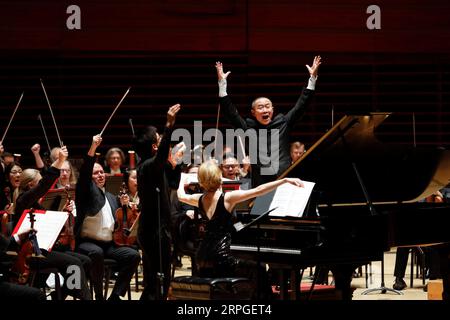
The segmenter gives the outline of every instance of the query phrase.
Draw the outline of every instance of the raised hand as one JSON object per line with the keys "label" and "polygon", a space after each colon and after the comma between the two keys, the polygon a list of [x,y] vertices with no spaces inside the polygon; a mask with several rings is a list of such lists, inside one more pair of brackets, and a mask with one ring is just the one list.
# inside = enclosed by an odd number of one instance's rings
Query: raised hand
{"label": "raised hand", "polygon": [[31,148],[32,153],[35,154],[39,154],[40,150],[40,145],[38,144],[34,144]]}
{"label": "raised hand", "polygon": [[218,61],[215,66],[217,71],[218,81],[223,80],[221,79],[226,79],[231,72],[231,71],[224,73],[223,69],[223,65],[222,63]]}
{"label": "raised hand", "polygon": [[68,151],[67,147],[65,146],[64,146],[60,148],[58,156],[58,160],[62,161],[63,162],[67,159],[69,154]]}
{"label": "raised hand", "polygon": [[313,62],[312,66],[306,65],[307,68],[310,74],[311,77],[312,75],[315,79],[317,76],[319,67],[321,64],[321,57],[319,56],[315,56]]}
{"label": "raised hand", "polygon": [[168,111],[167,114],[167,118],[166,127],[170,127],[169,128],[173,126],[175,122],[176,115],[179,111],[181,109],[181,105],[179,104],[174,104],[176,105],[171,106]]}
{"label": "raised hand", "polygon": [[92,146],[95,146],[96,149],[101,143],[102,141],[102,138],[100,134],[93,136],[92,141]]}

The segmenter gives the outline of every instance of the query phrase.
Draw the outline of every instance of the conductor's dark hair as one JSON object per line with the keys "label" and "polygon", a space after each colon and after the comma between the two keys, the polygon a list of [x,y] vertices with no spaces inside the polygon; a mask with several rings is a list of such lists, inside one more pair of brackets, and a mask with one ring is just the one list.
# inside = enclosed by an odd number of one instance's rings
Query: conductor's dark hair
{"label": "conductor's dark hair", "polygon": [[138,132],[133,142],[135,152],[137,153],[140,158],[140,161],[143,161],[152,157],[153,155],[153,150],[152,145],[157,143],[157,128],[153,126],[147,126]]}

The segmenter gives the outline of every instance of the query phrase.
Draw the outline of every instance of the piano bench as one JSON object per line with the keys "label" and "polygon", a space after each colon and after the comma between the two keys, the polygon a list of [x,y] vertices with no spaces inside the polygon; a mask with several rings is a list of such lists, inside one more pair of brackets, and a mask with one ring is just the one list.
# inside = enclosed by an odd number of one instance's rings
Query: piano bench
{"label": "piano bench", "polygon": [[172,299],[179,300],[250,300],[254,291],[254,287],[250,280],[246,278],[231,277],[221,278],[204,278],[189,276],[177,276],[171,281],[172,295]]}

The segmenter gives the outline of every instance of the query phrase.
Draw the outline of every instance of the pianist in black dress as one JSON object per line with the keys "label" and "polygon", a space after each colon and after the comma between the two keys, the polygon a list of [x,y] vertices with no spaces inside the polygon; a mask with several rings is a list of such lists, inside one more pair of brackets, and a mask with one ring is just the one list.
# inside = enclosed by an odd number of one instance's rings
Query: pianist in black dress
{"label": "pianist in black dress", "polygon": [[[222,179],[222,174],[220,169],[213,160],[204,163],[199,167],[198,178],[199,183],[205,193],[186,194],[185,187],[188,181],[185,176],[181,179],[177,194],[180,201],[199,208],[199,212],[206,221],[205,235],[196,252],[196,259],[199,277],[245,277],[251,279],[256,284],[258,271],[256,262],[239,259],[233,256],[230,248],[232,234],[234,230],[233,223],[233,212],[235,205],[246,200],[268,193],[284,183],[289,183],[303,188],[303,184],[299,178],[286,178],[263,184],[250,190],[237,190],[223,193],[221,189]],[[261,297],[265,299],[270,297],[270,288],[265,269],[261,267],[260,272],[261,276],[260,284],[263,289]]]}

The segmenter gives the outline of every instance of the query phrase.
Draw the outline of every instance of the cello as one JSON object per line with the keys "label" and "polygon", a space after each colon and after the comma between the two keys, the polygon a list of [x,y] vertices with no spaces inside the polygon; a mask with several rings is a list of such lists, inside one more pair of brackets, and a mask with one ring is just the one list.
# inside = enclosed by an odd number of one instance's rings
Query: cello
{"label": "cello", "polygon": [[28,239],[21,243],[17,258],[12,267],[11,270],[13,274],[17,275],[17,278],[12,280],[20,284],[27,284],[30,274],[30,259],[31,257],[40,259],[45,258],[42,254],[38,244],[36,236],[36,232],[34,229],[34,225],[35,219],[34,210],[33,208],[28,212],[30,223],[31,232],[29,232]]}
{"label": "cello", "polygon": [[[136,240],[136,236],[131,236],[130,233],[131,233],[130,228],[132,227],[138,216],[136,212],[127,205],[123,205],[117,209],[115,214],[117,219],[118,225],[113,234],[113,239],[116,245],[121,246],[129,246],[135,244]],[[127,195],[127,190],[125,182],[123,182],[119,197]]]}
{"label": "cello", "polygon": [[[68,213],[68,218],[64,226],[63,230],[60,234],[58,240],[58,242],[62,245],[69,247],[71,251],[75,251],[75,241],[74,230],[75,218],[72,212],[72,211],[66,209],[67,215]],[[69,192],[70,186],[66,186],[64,189],[66,193],[67,197],[65,208],[70,204],[71,200],[72,200]]]}

